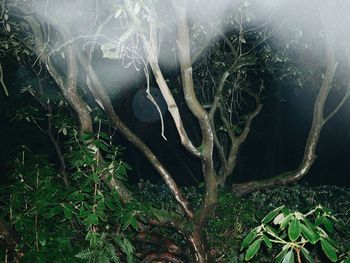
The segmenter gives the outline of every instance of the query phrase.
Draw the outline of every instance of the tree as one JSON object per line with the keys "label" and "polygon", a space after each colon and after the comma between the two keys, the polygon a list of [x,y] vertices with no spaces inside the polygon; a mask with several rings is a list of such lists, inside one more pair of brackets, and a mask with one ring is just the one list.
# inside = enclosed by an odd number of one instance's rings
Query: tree
{"label": "tree", "polygon": [[[277,41],[275,37],[288,20],[278,25],[268,21],[257,26],[252,21],[250,4],[254,7],[258,3],[246,1],[219,1],[227,12],[223,19],[214,14],[224,15],[207,2],[204,9],[197,9],[204,4],[199,1],[175,0],[163,2],[155,1],[81,1],[2,1],[2,13],[3,31],[0,38],[5,57],[10,53],[21,63],[26,60],[31,61],[33,67],[43,67],[48,72],[75,113],[81,135],[94,130],[88,103],[81,94],[81,89],[85,91],[105,113],[111,125],[122,135],[143,153],[162,178],[181,208],[183,213],[180,220],[170,214],[157,217],[157,224],[176,229],[191,246],[194,262],[209,262],[209,256],[203,231],[206,221],[213,215],[218,196],[219,187],[227,187],[227,178],[233,173],[240,147],[248,136],[253,120],[261,111],[264,99],[270,94],[266,76],[278,75],[279,70],[291,65],[282,61],[288,59],[288,50],[281,47],[287,42]],[[202,204],[196,213],[193,209],[172,176],[152,151],[121,119],[115,108],[94,63],[97,57],[102,64],[105,58],[121,61],[127,66],[143,71],[147,84],[147,96],[159,111],[159,106],[150,93],[150,82],[154,79],[163,96],[183,147],[200,161],[205,188]],[[323,57],[325,66],[314,108],[313,120],[305,147],[304,157],[297,169],[262,181],[235,184],[232,189],[239,197],[259,189],[293,182],[305,176],[315,160],[315,151],[322,127],[334,115],[347,99],[349,88],[335,109],[325,117],[324,107],[334,79],[338,63],[336,40],[339,36],[335,36],[332,19],[321,12],[317,18],[325,24],[322,30],[325,53]],[[158,56],[163,50],[161,33],[168,28],[177,32],[173,38],[177,45],[170,54],[178,59],[180,84],[168,83],[164,73],[169,61]],[[117,190],[122,200],[128,202],[134,198],[133,193],[120,181],[107,172],[101,176],[109,188]],[[199,125],[200,142],[196,142],[193,133],[187,128],[178,105],[182,100]],[[104,156],[96,149],[96,158],[100,164],[104,164]],[[161,134],[166,140],[164,123],[161,116]],[[9,93],[5,83],[1,81],[5,94]],[[180,97],[174,93],[177,89],[181,91]],[[164,11],[163,5],[172,7]],[[214,19],[209,19],[209,14],[213,15]],[[202,85],[197,85],[202,77]]]}

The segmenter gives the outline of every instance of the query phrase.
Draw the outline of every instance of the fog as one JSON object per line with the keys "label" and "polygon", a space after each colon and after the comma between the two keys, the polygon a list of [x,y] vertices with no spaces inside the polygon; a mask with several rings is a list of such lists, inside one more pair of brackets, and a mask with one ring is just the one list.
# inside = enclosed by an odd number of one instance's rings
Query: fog
{"label": "fog", "polygon": [[[106,70],[98,67],[103,67],[102,58],[98,58],[94,65],[101,74],[109,72],[102,76],[106,87],[110,93],[115,95],[125,92],[123,89],[135,86],[135,73],[138,78],[144,74],[143,70],[147,65],[147,58],[144,48],[143,40],[148,35],[147,12],[150,8],[156,9],[159,44],[159,63],[166,72],[176,71],[178,67],[176,35],[176,21],[175,14],[170,1],[164,0],[139,2],[135,1],[101,0],[63,0],[23,1],[22,13],[34,12],[50,26],[44,29],[47,38],[45,48],[59,54],[65,45],[74,43],[84,50],[89,50],[93,45],[96,54],[100,54],[106,60],[112,60],[111,67],[117,68]],[[318,56],[322,54],[323,44],[327,35],[331,36],[334,48],[338,50],[338,59],[346,59],[350,41],[349,31],[350,27],[350,1],[342,0],[333,1],[325,0],[272,0],[268,1],[254,0],[233,1],[229,0],[195,0],[189,1],[188,10],[188,20],[191,28],[192,50],[193,59],[198,58],[201,52],[205,52],[206,48],[220,38],[220,34],[227,32],[236,32],[259,28],[269,36],[269,31],[276,38],[286,42],[290,48],[302,48],[297,45],[299,40],[309,43],[313,46],[303,45],[303,49],[309,48],[313,56]],[[129,3],[139,18],[140,23],[134,25],[130,14],[125,8],[125,3]],[[30,12],[27,5],[31,6]]]}

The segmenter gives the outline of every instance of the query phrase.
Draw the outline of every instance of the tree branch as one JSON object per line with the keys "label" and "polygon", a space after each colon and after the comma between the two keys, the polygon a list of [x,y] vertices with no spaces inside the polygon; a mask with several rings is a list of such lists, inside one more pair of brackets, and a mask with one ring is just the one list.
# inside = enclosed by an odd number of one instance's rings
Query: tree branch
{"label": "tree branch", "polygon": [[350,93],[350,83],[349,83],[345,94],[342,99],[330,114],[324,119],[324,123],[328,122],[328,120],[332,118],[339,110],[343,105],[349,97]]}
{"label": "tree branch", "polygon": [[3,88],[5,95],[5,96],[9,96],[9,93],[6,85],[3,78],[3,74],[2,65],[0,61],[0,83]]}
{"label": "tree branch", "polygon": [[185,129],[183,125],[179,110],[172,94],[164,78],[158,63],[157,54],[158,54],[157,49],[157,41],[156,26],[155,22],[151,16],[150,18],[150,37],[149,41],[145,40],[145,44],[147,53],[147,58],[150,65],[153,73],[156,79],[156,81],[165,100],[167,104],[170,113],[173,119],[180,137],[182,145],[186,148],[189,152],[198,157],[200,156],[200,152],[194,147],[190,139],[189,139]]}
{"label": "tree branch", "polygon": [[231,146],[227,160],[226,165],[222,167],[222,168],[219,175],[219,183],[222,188],[225,184],[226,179],[231,175],[236,165],[236,161],[238,153],[238,151],[241,145],[246,139],[250,131],[252,121],[260,112],[262,108],[262,104],[259,96],[248,89],[245,89],[246,92],[255,99],[255,102],[256,106],[254,111],[247,115],[247,118],[245,122],[244,127],[240,135],[236,136],[232,135],[232,131],[230,134],[231,144]]}
{"label": "tree branch", "polygon": [[217,179],[214,167],[213,158],[214,139],[212,127],[210,121],[209,115],[202,106],[198,100],[195,93],[194,88],[190,51],[189,28],[188,28],[186,12],[188,2],[187,0],[179,1],[172,0],[172,4],[175,9],[177,21],[177,28],[178,50],[181,72],[181,76],[184,94],[184,98],[187,106],[197,119],[200,125],[202,136],[201,153],[201,158],[204,181],[205,181],[205,191],[203,203],[198,213],[195,223],[192,235],[189,238],[193,248],[197,262],[207,262],[209,256],[204,246],[202,239],[202,227],[210,216],[213,214],[215,206],[217,202]]}
{"label": "tree branch", "polygon": [[212,106],[209,112],[209,118],[210,122],[213,132],[213,137],[214,143],[218,152],[219,158],[221,163],[221,167],[226,166],[226,155],[223,146],[220,141],[217,135],[217,133],[215,127],[215,115],[218,108],[220,104],[220,102],[222,98],[222,92],[226,81],[229,75],[230,75],[228,71],[225,71],[220,80],[218,88],[215,94]]}
{"label": "tree branch", "polygon": [[172,177],[169,172],[165,169],[163,165],[154,154],[143,141],[130,130],[121,120],[114,110],[109,98],[105,92],[103,87],[98,77],[91,66],[83,55],[79,55],[79,60],[86,72],[88,77],[88,81],[91,81],[90,87],[93,94],[95,98],[99,100],[102,104],[103,108],[112,124],[121,134],[141,151],[144,155],[151,163],[154,168],[158,171],[169,188],[171,192],[179,204],[182,208],[187,218],[193,218],[193,213],[190,208],[188,202]]}
{"label": "tree branch", "polygon": [[255,191],[278,185],[285,185],[299,180],[306,175],[312,166],[316,158],[316,149],[322,128],[325,122],[323,117],[325,104],[333,81],[338,62],[335,61],[335,57],[334,50],[331,46],[327,46],[326,58],[327,60],[326,72],[322,82],[320,90],[318,94],[314,105],[312,122],[306,143],[303,158],[297,170],[285,172],[279,175],[260,181],[252,181],[233,185],[232,190],[237,196],[243,196]]}

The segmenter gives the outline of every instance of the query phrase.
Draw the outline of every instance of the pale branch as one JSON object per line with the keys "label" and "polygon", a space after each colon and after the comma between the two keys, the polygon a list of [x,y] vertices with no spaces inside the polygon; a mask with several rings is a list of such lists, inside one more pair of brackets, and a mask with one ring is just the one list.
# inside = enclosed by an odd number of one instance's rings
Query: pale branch
{"label": "pale branch", "polygon": [[297,170],[285,172],[279,175],[266,179],[258,181],[252,181],[233,185],[232,190],[237,196],[243,196],[254,191],[265,189],[272,186],[289,184],[297,181],[306,175],[312,166],[316,158],[316,150],[321,131],[326,120],[323,118],[324,108],[334,77],[338,62],[335,61],[334,49],[330,47],[327,47],[326,57],[327,61],[326,72],[322,82],[321,87],[316,99],[314,106],[312,123],[310,129],[306,143],[303,158]]}
{"label": "pale branch", "polygon": [[5,84],[4,80],[3,76],[4,78],[2,67],[1,61],[0,63],[0,83],[3,88],[5,95],[5,96],[9,96],[9,94],[6,84]]}
{"label": "pale branch", "polygon": [[181,70],[181,76],[185,100],[186,104],[193,114],[197,119],[201,128],[203,138],[202,145],[207,148],[208,152],[207,153],[211,157],[213,145],[213,134],[210,123],[208,114],[202,106],[199,101],[195,93],[193,79],[192,70],[193,72],[190,51],[190,47],[189,30],[187,22],[186,8],[182,6],[174,1],[172,1],[173,5],[176,9],[178,37],[178,51]]}
{"label": "pale branch", "polygon": [[213,137],[214,143],[216,147],[221,164],[221,167],[226,165],[226,157],[224,149],[217,135],[217,133],[215,127],[215,115],[218,107],[222,98],[222,93],[225,83],[227,79],[230,74],[226,71],[222,76],[217,90],[215,94],[211,109],[210,108],[209,114],[209,118],[210,122],[213,132]]}
{"label": "pale branch", "polygon": [[[77,92],[76,86],[77,70],[77,65],[75,53],[73,51],[73,47],[69,46],[66,47],[67,51],[66,57],[67,63],[67,78],[68,80],[66,84],[51,62],[51,56],[47,56],[46,66],[49,72],[52,76],[58,85],[62,92],[64,96],[75,112],[80,124],[80,133],[89,132],[93,131],[92,123],[90,113],[87,107],[85,102],[82,100]],[[103,174],[102,178],[105,183],[109,188],[114,189],[119,193],[119,195],[123,202],[128,202],[132,199],[132,195],[130,191],[120,182],[113,177],[111,178],[107,174]],[[96,157],[100,162],[104,160],[103,159],[101,154],[98,150]],[[73,73],[76,76],[72,76]]]}
{"label": "pale branch", "polygon": [[128,140],[136,147],[140,150],[162,177],[164,181],[169,188],[172,194],[183,210],[187,218],[193,218],[193,213],[190,208],[188,202],[177,185],[170,173],[165,169],[163,165],[145,143],[124,124],[115,111],[111,103],[110,99],[105,92],[103,86],[100,81],[98,77],[92,67],[87,60],[83,55],[79,55],[79,60],[87,75],[91,83],[90,87],[92,91],[94,97],[102,103],[104,110],[113,126]]}
{"label": "pale branch", "polygon": [[[156,15],[152,8],[147,8],[148,15],[149,29],[149,39],[148,41],[144,35],[143,40],[145,46],[147,57],[147,61],[150,65],[154,76],[165,101],[168,109],[173,119],[179,135],[182,145],[192,154],[200,158],[200,153],[193,144],[189,138],[185,129],[182,122],[178,107],[172,94],[166,82],[159,66],[158,59],[158,49],[157,26],[154,18]],[[128,14],[131,20],[133,25],[140,25],[140,20],[135,12],[135,8],[133,8],[133,5],[130,0],[124,0],[125,6]]]}
{"label": "pale branch", "polygon": [[192,71],[193,72],[190,51],[190,47],[189,30],[187,20],[186,10],[187,0],[182,1],[172,0],[171,2],[175,9],[177,22],[177,27],[178,51],[181,73],[181,77],[185,102],[187,106],[198,121],[201,129],[202,139],[201,150],[201,156],[203,175],[205,183],[205,189],[204,200],[196,218],[194,228],[192,233],[188,239],[192,245],[196,260],[196,262],[208,262],[208,253],[202,240],[202,228],[209,217],[213,214],[217,201],[218,190],[217,179],[213,161],[213,152],[214,144],[213,131],[209,119],[209,115],[198,100],[195,94]]}
{"label": "pale branch", "polygon": [[249,133],[252,121],[260,112],[262,108],[262,105],[260,97],[249,89],[245,89],[244,91],[246,92],[255,99],[255,102],[256,106],[254,110],[254,111],[247,115],[247,118],[242,132],[237,138],[239,142],[244,142],[246,139]]}
{"label": "pale branch", "polygon": [[231,142],[231,146],[227,160],[226,164],[220,172],[219,177],[219,184],[223,187],[227,178],[231,175],[236,165],[236,161],[239,149],[242,143],[244,143],[250,131],[252,121],[260,112],[262,108],[262,104],[259,96],[250,90],[249,89],[245,89],[246,92],[255,99],[256,108],[252,112],[248,114],[242,131],[240,135],[236,136],[231,131],[230,136]]}
{"label": "pale branch", "polygon": [[78,117],[80,125],[80,133],[82,134],[88,132],[93,132],[93,128],[90,113],[88,108],[83,100],[82,100],[77,91],[77,81],[78,69],[77,60],[75,56],[75,51],[71,45],[66,47],[67,52],[66,56],[67,66],[67,81],[66,85],[67,91],[67,98],[66,98]]}
{"label": "pale branch", "polygon": [[179,111],[178,107],[172,94],[169,87],[166,82],[159,66],[157,55],[157,38],[155,22],[150,21],[150,37],[149,41],[145,40],[145,45],[147,53],[147,58],[152,70],[154,76],[161,92],[167,104],[168,109],[173,119],[182,143],[182,144],[189,152],[198,157],[200,156],[200,152],[194,146],[188,136],[184,127]]}
{"label": "pale branch", "polygon": [[164,132],[165,130],[164,121],[162,113],[160,108],[156,101],[152,95],[150,89],[150,78],[148,68],[145,64],[144,71],[146,78],[147,86],[146,91],[147,97],[156,108],[158,112],[160,118],[161,126],[161,136],[162,136],[164,140],[168,140],[167,139]]}
{"label": "pale branch", "polygon": [[103,21],[100,24],[96,30],[97,31],[93,34],[97,36],[95,36],[92,41],[92,45],[90,50],[89,51],[89,61],[93,60],[92,59],[93,54],[95,49],[96,42],[99,34],[100,36],[101,34],[101,33],[104,28],[108,23],[114,16],[114,13],[112,13]]}
{"label": "pale branch", "polygon": [[350,83],[349,83],[345,94],[342,99],[328,116],[324,118],[324,123],[328,122],[329,120],[330,119],[336,114],[343,105],[346,102],[350,95]]}

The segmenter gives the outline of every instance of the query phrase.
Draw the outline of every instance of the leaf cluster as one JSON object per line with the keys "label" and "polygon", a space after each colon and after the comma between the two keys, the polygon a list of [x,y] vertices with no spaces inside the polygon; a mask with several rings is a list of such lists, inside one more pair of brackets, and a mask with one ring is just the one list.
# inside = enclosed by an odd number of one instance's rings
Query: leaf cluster
{"label": "leaf cluster", "polygon": [[258,252],[262,243],[269,249],[276,245],[282,248],[275,258],[274,262],[279,263],[294,262],[302,257],[308,262],[315,262],[308,248],[320,244],[322,250],[331,262],[338,262],[338,256],[337,252],[340,245],[333,239],[331,234],[334,230],[334,226],[337,222],[336,218],[332,215],[331,211],[319,205],[305,214],[303,214],[297,211],[293,212],[284,206],[279,207],[269,212],[261,221],[261,225],[253,229],[244,239],[241,246],[241,251],[246,249],[245,260],[250,261]]}

